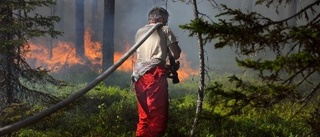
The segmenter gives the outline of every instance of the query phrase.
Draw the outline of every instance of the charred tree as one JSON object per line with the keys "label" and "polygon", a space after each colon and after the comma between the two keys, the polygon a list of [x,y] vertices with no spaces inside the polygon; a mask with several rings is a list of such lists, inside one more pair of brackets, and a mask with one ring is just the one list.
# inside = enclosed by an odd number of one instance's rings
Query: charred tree
{"label": "charred tree", "polygon": [[103,61],[102,66],[103,70],[105,70],[111,66],[113,65],[114,61],[114,22],[115,4],[115,0],[104,0],[104,12],[103,31],[103,44],[102,49]]}
{"label": "charred tree", "polygon": [[75,45],[76,51],[77,56],[82,57],[84,57],[85,52],[84,49],[84,0],[76,0],[76,31],[76,41]]}

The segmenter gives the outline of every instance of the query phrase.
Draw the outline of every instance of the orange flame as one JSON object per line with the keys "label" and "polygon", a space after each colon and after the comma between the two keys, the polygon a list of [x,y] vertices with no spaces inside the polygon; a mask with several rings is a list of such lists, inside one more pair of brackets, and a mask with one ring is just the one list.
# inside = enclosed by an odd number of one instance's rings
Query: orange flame
{"label": "orange flame", "polygon": [[81,64],[83,65],[84,63],[80,58],[76,57],[76,52],[74,49],[74,45],[70,44],[66,42],[58,42],[58,46],[52,49],[52,55],[50,58],[50,51],[45,46],[38,44],[34,44],[30,42],[29,41],[30,51],[31,51],[29,55],[27,55],[27,60],[33,62],[35,66],[40,66],[44,67],[49,70],[55,72],[59,71],[62,67],[69,67],[76,64]]}
{"label": "orange flame", "polygon": [[[53,46],[51,54],[49,49],[45,46],[41,44],[36,44],[29,42],[30,51],[26,58],[27,58],[27,61],[37,66],[41,66],[53,72],[57,73],[63,68],[69,68],[74,65],[90,65],[93,70],[101,71],[102,61],[102,44],[99,42],[93,42],[91,39],[92,32],[88,28],[85,32],[85,38],[84,46],[85,56],[86,60],[76,55],[75,44],[66,42],[59,41]],[[180,69],[178,70],[179,78],[182,81],[197,73],[198,72],[190,67],[190,62],[186,58],[185,54],[183,52],[180,59],[179,58],[180,64]],[[135,58],[133,56],[126,61],[117,69],[126,72],[131,72]],[[126,51],[124,52],[114,52],[114,61],[119,60],[123,54],[132,46],[126,41]]]}
{"label": "orange flame", "polygon": [[[119,70],[127,72],[131,72],[133,70],[134,62],[135,58],[133,54],[131,57],[132,58],[127,59],[118,69]],[[123,55],[126,52],[115,52],[114,55],[114,61],[118,61]],[[128,51],[129,50],[131,46],[130,43],[126,42],[126,46],[125,51]]]}
{"label": "orange flame", "polygon": [[85,56],[89,59],[92,64],[101,66],[102,62],[102,44],[98,42],[93,42],[91,39],[92,34],[92,30],[90,29],[88,29],[85,33],[84,40],[85,40],[84,44]]}
{"label": "orange flame", "polygon": [[185,54],[182,51],[182,53],[179,60],[180,64],[180,69],[177,71],[179,79],[182,81],[186,80],[187,79],[191,76],[195,75],[199,72],[197,70],[193,69],[190,67],[190,63],[187,59]]}

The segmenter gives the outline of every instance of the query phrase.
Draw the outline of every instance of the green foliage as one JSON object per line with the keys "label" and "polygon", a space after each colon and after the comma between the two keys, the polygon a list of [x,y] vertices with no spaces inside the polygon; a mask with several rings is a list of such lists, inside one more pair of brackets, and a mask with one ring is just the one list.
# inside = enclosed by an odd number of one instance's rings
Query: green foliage
{"label": "green foliage", "polygon": [[168,97],[172,98],[176,98],[185,97],[186,95],[195,94],[197,91],[198,85],[197,80],[193,79],[188,79],[186,80],[181,82],[177,84],[173,84],[169,82],[169,92],[170,96]]}
{"label": "green foliage", "polygon": [[[196,135],[201,137],[230,136],[319,136],[319,99],[310,100],[317,93],[319,88],[319,49],[317,45],[319,41],[319,30],[318,17],[304,25],[292,27],[287,25],[288,18],[281,21],[274,21],[257,13],[246,14],[223,6],[225,11],[216,17],[220,18],[226,16],[230,19],[221,19],[217,22],[211,23],[202,19],[193,20],[190,24],[179,26],[190,31],[190,36],[200,32],[205,36],[205,42],[210,42],[215,38],[219,40],[215,45],[216,48],[222,48],[226,46],[235,46],[238,52],[244,55],[248,55],[267,50],[275,55],[274,59],[256,58],[237,59],[238,65],[250,69],[259,71],[257,76],[244,76],[234,75],[223,78],[214,74],[215,81],[205,89],[207,94],[203,103],[204,109],[199,117],[200,121]],[[124,81],[111,79],[105,83],[115,82],[122,87],[106,87],[103,83],[91,90],[87,95],[63,110],[35,125],[17,132],[12,135],[17,136],[130,136],[134,135],[137,118],[135,95],[129,90],[130,84],[123,84]],[[195,113],[197,82],[189,81],[185,84],[171,85],[170,110],[169,124],[165,136],[188,136]],[[23,117],[13,113],[12,109],[8,109],[4,124],[10,123]],[[68,90],[80,88],[83,84],[78,87],[68,87],[53,93],[63,98],[73,93]],[[267,2],[267,7],[274,0],[259,0],[259,4]],[[39,109],[28,108],[29,112],[36,113]],[[311,7],[320,3],[316,1]],[[91,75],[89,71],[86,75]]]}
{"label": "green foliage", "polygon": [[[99,74],[98,72],[91,69],[90,66],[76,65],[73,66],[65,71],[57,73],[52,73],[52,76],[55,78],[63,80],[73,84],[81,84],[90,82],[94,80]],[[104,80],[104,83],[110,86],[119,86],[122,88],[127,88],[131,86],[131,80],[130,82],[132,72],[116,71],[113,73]]]}
{"label": "green foliage", "polygon": [[[229,119],[230,124],[234,125],[234,129],[227,135],[238,136],[259,136],[264,133],[267,136],[305,136],[305,134],[313,134],[318,130],[312,125],[316,125],[320,122],[310,115],[316,116],[320,113],[314,110],[316,107],[317,100],[307,105],[303,103],[294,103],[297,98],[294,93],[292,87],[284,87],[280,84],[274,88],[275,85],[269,86],[262,83],[258,82],[256,78],[251,76],[242,75],[240,76],[221,79],[220,78],[207,88],[207,96],[206,103],[208,103],[205,108],[212,112],[217,114],[223,118],[219,119]],[[305,121],[309,121],[309,119],[313,119],[312,124]],[[238,133],[233,133],[233,131],[238,131]],[[249,84],[251,83],[256,83],[253,85]],[[219,134],[223,136],[223,133]]]}
{"label": "green foliage", "polygon": [[[23,111],[31,109],[30,108],[30,106],[28,106],[25,104],[14,103],[9,106],[2,110],[1,109],[0,125],[3,126],[18,120],[22,118],[28,117],[27,116],[31,113],[27,111],[23,113],[22,113]],[[33,111],[32,113],[34,113]]]}
{"label": "green foliage", "polygon": [[[279,21],[273,20],[256,12],[245,13],[238,9],[229,9],[226,5],[222,5],[223,11],[215,17],[219,20],[215,22],[206,21],[202,18],[193,20],[188,24],[179,26],[183,29],[189,30],[191,36],[197,33],[201,33],[207,42],[217,39],[214,44],[215,48],[223,48],[228,46],[236,48],[236,52],[243,56],[235,59],[239,66],[245,68],[249,73],[253,72],[256,75],[253,80],[243,79],[239,76],[233,75],[229,78],[229,82],[216,82],[209,86],[207,90],[210,100],[210,104],[219,108],[224,108],[223,116],[229,116],[240,115],[246,109],[252,109],[261,108],[268,109],[280,103],[286,102],[297,103],[306,103],[301,105],[301,109],[305,109],[305,107],[308,103],[312,106],[318,102],[317,97],[319,96],[320,82],[319,56],[320,50],[318,44],[320,40],[320,33],[319,29],[320,13],[318,6],[320,1],[313,1],[307,4],[301,3],[301,8],[294,15]],[[296,2],[293,4],[300,4],[300,1],[280,0],[282,1],[268,0],[260,0],[255,3],[268,8],[271,4],[275,5],[276,11],[284,4],[291,4],[291,2]],[[276,131],[278,125],[269,124],[264,129]],[[288,24],[293,18],[298,23],[295,26]],[[310,113],[318,113],[317,109],[311,109]],[[315,133],[319,129],[313,127],[311,133]],[[274,136],[284,136],[283,134],[275,133]],[[282,118],[277,118],[280,122]],[[257,55],[253,58],[251,55]],[[298,108],[297,111],[303,111]],[[297,135],[293,131],[293,135]]]}
{"label": "green foliage", "polygon": [[[54,30],[54,22],[59,22],[60,18],[56,16],[45,16],[35,12],[36,8],[41,7],[49,7],[55,4],[54,0],[30,1],[24,1],[5,0],[0,3],[0,9],[2,9],[2,15],[0,18],[2,22],[7,22],[6,24],[4,23],[0,26],[1,34],[11,34],[12,39],[2,40],[0,44],[0,47],[4,49],[4,44],[15,46],[23,47],[26,41],[31,38],[42,36],[48,34],[54,38],[62,33]],[[18,39],[14,39],[12,38],[18,37]],[[17,11],[17,14],[12,13]]]}
{"label": "green foliage", "polygon": [[98,72],[97,71],[93,71],[90,67],[91,66],[83,65],[74,65],[64,71],[56,73],[54,72],[51,73],[51,75],[57,79],[61,79],[62,80],[67,81],[70,83],[77,84],[86,83],[91,81],[98,76]]}
{"label": "green foliage", "polygon": [[[210,24],[206,21],[205,21],[201,18],[197,18],[193,20],[188,24],[183,25],[179,25],[180,28],[189,30],[190,32],[189,36],[193,36],[199,33],[205,35],[204,40],[204,45],[208,42],[210,42],[215,36],[214,32],[219,29],[212,30],[214,29],[207,29],[209,28],[213,28],[220,27],[215,24],[216,23]],[[230,30],[228,29],[224,29],[228,31]],[[211,35],[208,35],[209,34]]]}
{"label": "green foliage", "polygon": [[[94,89],[86,96],[63,110],[64,112],[61,111],[54,116],[44,121],[39,124],[33,129],[40,130],[44,128],[44,125],[46,125],[45,129],[50,132],[44,132],[43,135],[54,135],[54,132],[58,132],[61,131],[59,135],[64,136],[131,136],[135,128],[135,127],[137,116],[135,99],[132,92],[127,90],[122,90],[116,87],[105,87],[102,83]],[[22,131],[18,134],[25,134],[35,136],[37,136],[37,134]]]}
{"label": "green foliage", "polygon": [[[254,75],[244,76],[234,75],[226,77],[214,75],[214,81],[207,87],[203,113],[199,115],[200,121],[196,135],[201,137],[232,136],[319,136],[319,106],[314,105],[320,101],[311,100],[309,104],[304,104],[303,99],[307,100],[312,95],[316,95],[319,79],[317,74],[319,70],[318,57],[319,49],[316,45],[319,37],[318,24],[293,27],[286,26],[285,22],[273,21],[256,13],[245,14],[238,10],[234,10],[224,7],[226,11],[217,17],[227,16],[231,19],[221,19],[217,22],[211,23],[202,19],[197,19],[186,25],[182,25],[181,28],[190,30],[190,36],[200,32],[205,36],[205,42],[210,42],[216,37],[219,41],[215,44],[215,48],[222,48],[226,46],[233,46],[237,48],[238,52],[244,55],[248,55],[269,49],[277,56],[270,58],[237,58],[238,65],[247,68],[260,71]],[[122,81],[129,81],[131,75],[119,72],[113,77],[104,81],[108,85],[122,85],[118,87],[107,87],[102,83],[76,102],[34,126],[18,131],[14,135],[21,136],[133,136],[137,119],[136,102],[134,93],[130,91],[130,84]],[[186,82],[170,86],[170,113],[168,129],[165,136],[188,136],[195,115],[197,82],[191,80]],[[83,85],[65,88],[53,93],[60,98],[64,98]],[[20,118],[9,114],[6,118],[11,119],[8,124]],[[96,76],[90,72],[85,72],[79,77]]]}
{"label": "green foliage", "polygon": [[[119,136],[121,137],[134,136],[136,126],[138,118],[137,111],[135,93],[126,88],[122,89],[119,87],[107,86],[101,83],[82,98],[62,110],[27,128],[22,129],[12,134],[12,136],[23,137],[31,136],[36,137],[58,136],[59,137],[80,136],[84,137],[105,136]],[[317,113],[312,113],[313,105],[306,106],[304,110],[297,113],[303,104],[297,104],[293,106],[290,102],[285,100],[268,108],[254,108],[246,106],[235,115],[229,115],[233,108],[225,105],[229,98],[217,98],[218,94],[214,94],[209,90],[204,102],[203,113],[199,116],[200,121],[196,135],[200,137],[231,136],[303,136],[311,131],[311,127],[319,124]],[[198,86],[192,81],[180,85],[181,89],[174,87],[176,89],[170,91],[171,97],[170,96],[169,119],[169,123],[165,137],[170,137],[174,136],[185,137],[189,136],[190,129],[194,118],[196,105],[197,96],[194,90]],[[14,108],[7,112],[6,117],[0,117],[3,124],[8,124],[31,115],[40,111],[43,107],[21,107],[21,109]],[[85,85],[78,85],[80,86],[58,89],[62,96],[68,96],[64,94],[72,94],[71,90],[83,87]],[[212,74],[218,82],[228,82],[228,79],[223,75]],[[222,86],[217,88],[228,88],[235,87],[237,84],[229,84],[229,86]],[[184,90],[184,94],[178,94],[173,92],[180,92]],[[232,96],[237,94],[227,93]],[[231,101],[234,105],[236,101]]]}
{"label": "green foliage", "polygon": [[36,9],[42,7],[50,8],[56,2],[52,0],[30,1],[26,0],[0,0],[0,68],[1,90],[0,94],[1,100],[0,110],[8,106],[12,103],[20,103],[22,102],[32,104],[36,104],[37,102],[46,103],[54,101],[56,98],[50,94],[48,94],[40,91],[46,87],[39,88],[39,85],[63,85],[64,83],[51,77],[46,70],[39,68],[31,68],[27,62],[26,62],[24,57],[29,50],[28,42],[31,38],[49,35],[49,36],[54,37],[62,33],[54,30],[54,23],[59,22],[59,17],[55,16],[47,16],[37,12]]}

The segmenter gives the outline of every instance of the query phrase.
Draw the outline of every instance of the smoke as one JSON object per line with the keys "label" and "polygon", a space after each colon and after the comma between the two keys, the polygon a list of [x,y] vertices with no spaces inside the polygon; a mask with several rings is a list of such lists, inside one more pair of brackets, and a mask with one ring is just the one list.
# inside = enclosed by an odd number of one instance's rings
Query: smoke
{"label": "smoke", "polygon": [[[190,67],[197,68],[199,63],[198,54],[198,48],[197,39],[194,37],[189,37],[189,32],[181,29],[178,26],[182,24],[187,24],[194,18],[192,4],[184,3],[179,1],[175,2],[168,0],[166,4],[163,0],[116,0],[115,3],[115,51],[125,51],[127,43],[134,45],[134,38],[136,31],[147,23],[147,15],[150,9],[156,6],[160,6],[166,8],[170,15],[168,24],[177,37],[182,50],[190,62]],[[214,49],[214,39],[213,42],[209,43],[205,46],[206,54],[206,63],[209,68],[218,71],[218,72],[227,71],[231,68],[235,68],[236,66],[234,60],[238,55],[234,52],[234,49],[227,48],[221,49]],[[57,28],[64,32],[64,36],[59,38],[58,40],[62,40],[70,42],[75,42],[75,0],[59,0],[57,3],[54,14],[57,15],[62,16],[62,21],[63,25],[57,25]],[[84,1],[85,24],[85,28],[92,28],[93,23],[97,29],[92,32],[98,37],[98,41],[102,42],[103,11],[104,7],[103,0],[97,0],[97,7],[93,7],[94,0]],[[276,12],[274,8],[269,9],[264,6],[255,6],[254,4],[255,0],[215,0],[216,3],[221,4],[226,4],[228,7],[240,9],[248,12],[251,10],[273,19],[279,20],[283,17],[288,16],[283,5],[284,10],[280,12],[280,17]],[[198,6],[199,11],[207,18],[209,18],[216,22],[218,20],[214,17],[221,12],[217,8],[213,7],[209,0],[202,0],[204,1],[199,1]],[[94,10],[98,10],[96,14],[92,14]],[[96,15],[96,19],[92,17]]]}
{"label": "smoke", "polygon": [[[126,45],[133,45],[136,31],[141,27],[147,24],[147,13],[154,7],[159,6],[167,9],[170,14],[168,24],[177,37],[180,46],[186,57],[190,62],[190,67],[194,68],[198,68],[198,48],[197,39],[194,37],[189,37],[189,32],[178,27],[180,25],[189,23],[194,17],[192,6],[193,5],[181,2],[172,2],[172,0],[168,0],[167,3],[162,0],[115,0],[115,28],[114,33],[115,51],[121,52],[127,49]],[[61,17],[60,23],[55,25],[57,30],[63,31],[64,35],[53,41],[54,42],[62,41],[75,43],[76,39],[76,27],[75,0],[58,0],[56,7],[38,9],[40,13],[43,13],[47,15],[56,15]],[[84,0],[84,25],[86,29],[89,28],[93,30],[93,35],[97,36],[97,41],[102,43],[102,39],[103,35],[102,31],[103,23],[103,19],[104,1],[98,0],[94,4],[95,0]],[[217,50],[213,48],[213,43],[206,44],[206,53],[207,65],[212,68],[216,68],[222,64],[228,63],[235,58],[230,54],[235,54],[228,49]],[[198,3],[199,11],[214,20],[217,20],[213,17],[218,14],[220,11],[213,7],[211,5],[208,1],[202,1]],[[49,37],[45,37],[38,41],[47,41],[48,44],[51,39]]]}

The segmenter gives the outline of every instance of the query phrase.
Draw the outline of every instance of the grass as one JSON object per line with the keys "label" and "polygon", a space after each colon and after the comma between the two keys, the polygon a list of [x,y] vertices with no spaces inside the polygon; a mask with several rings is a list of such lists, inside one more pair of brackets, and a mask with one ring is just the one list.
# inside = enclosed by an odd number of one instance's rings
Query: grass
{"label": "grass", "polygon": [[[52,137],[50,136],[61,137],[80,136],[84,137],[111,136],[123,137],[134,136],[137,120],[136,100],[135,95],[131,88],[130,82],[121,86],[111,86],[104,83],[100,84],[83,97],[62,110],[59,111],[37,123],[14,133],[10,136],[25,137]],[[209,137],[232,136],[248,137],[249,136],[268,136],[272,137],[279,136],[307,136],[313,129],[308,120],[317,118],[310,115],[315,113],[313,107],[309,106],[298,114],[294,113],[300,109],[302,104],[297,104],[293,106],[290,101],[284,101],[270,108],[255,108],[247,107],[242,109],[240,113],[228,117],[224,115],[228,109],[216,103],[212,105],[212,100],[211,96],[206,96],[204,103],[203,112],[200,116],[200,122],[195,133],[197,137]],[[188,136],[195,116],[195,109],[197,98],[197,80],[192,79],[176,84],[169,84],[170,92],[169,124],[165,136],[170,137],[177,136],[181,137]],[[8,109],[7,114],[13,114],[0,117],[1,125],[3,126],[38,112],[45,108],[44,106],[28,107],[22,105],[13,109]],[[71,94],[78,89],[82,88],[86,84],[78,84],[73,86],[62,88],[54,93],[62,99]],[[227,74],[221,75],[213,74],[214,81],[228,83]],[[122,80],[114,80],[116,83]],[[317,123],[315,119],[313,125]]]}

